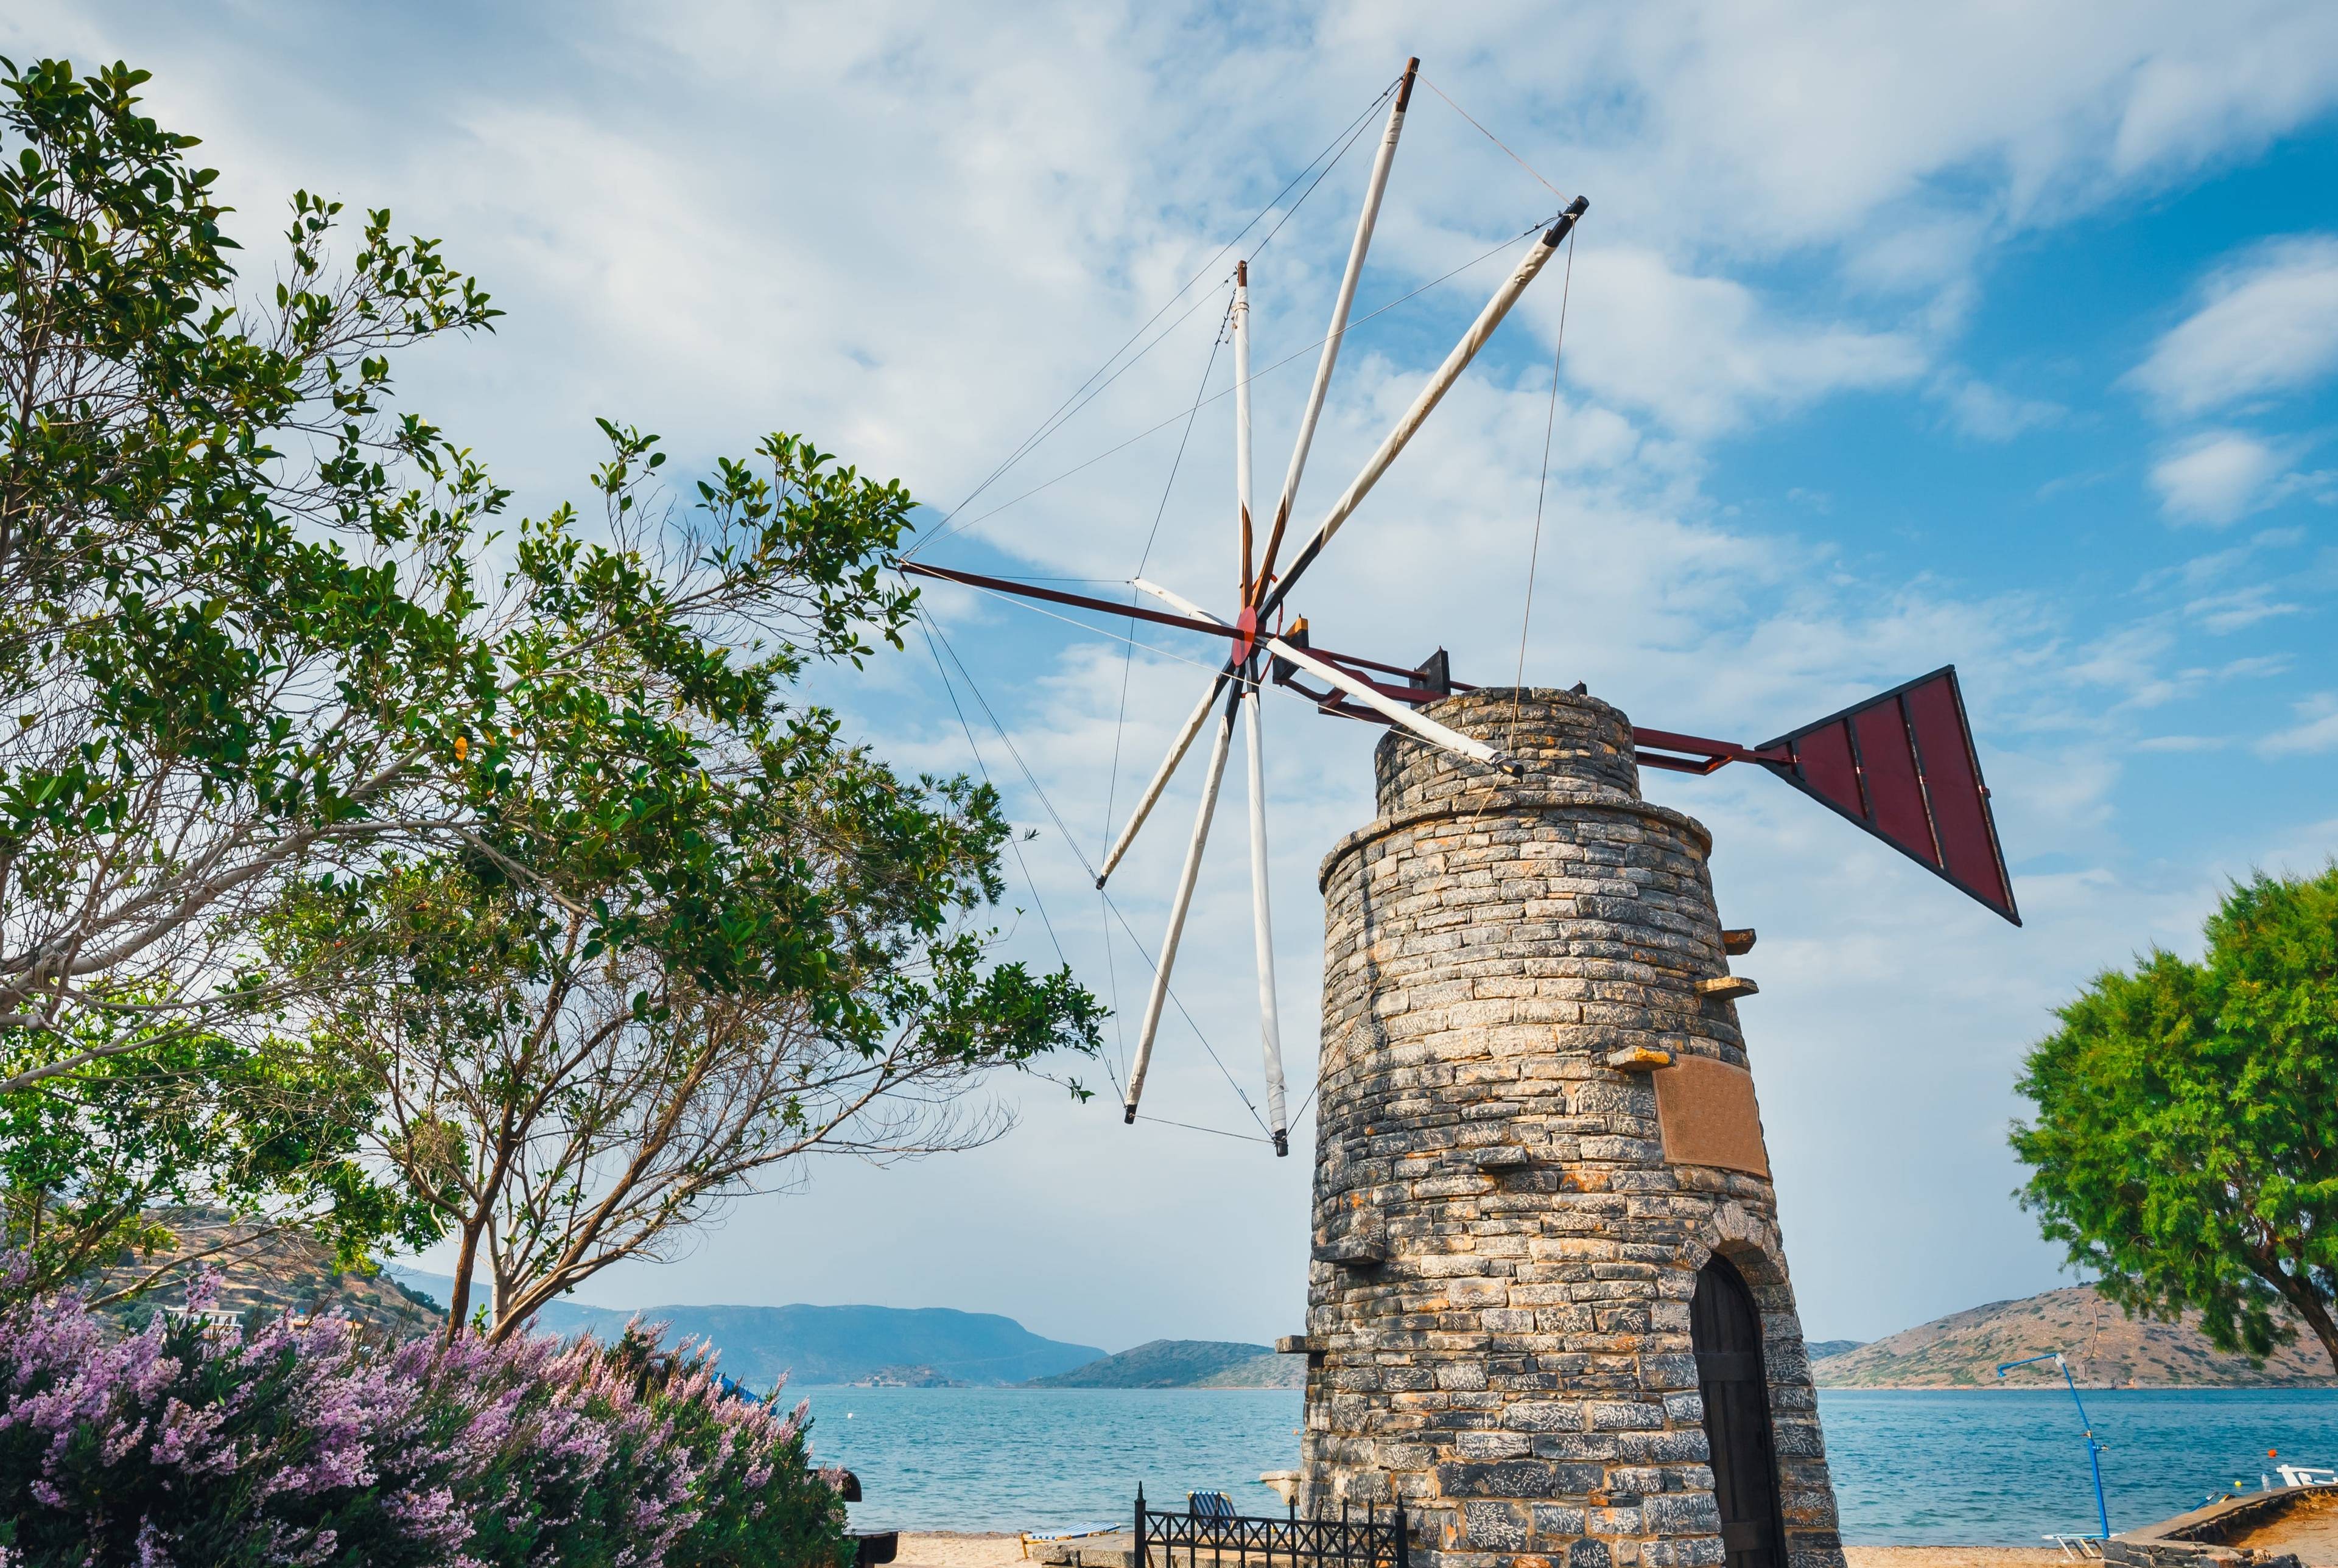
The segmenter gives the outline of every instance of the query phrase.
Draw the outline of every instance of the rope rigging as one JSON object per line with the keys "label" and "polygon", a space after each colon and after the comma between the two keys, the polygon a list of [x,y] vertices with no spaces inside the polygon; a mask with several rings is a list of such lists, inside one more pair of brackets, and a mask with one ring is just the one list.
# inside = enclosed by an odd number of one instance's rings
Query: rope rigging
{"label": "rope rigging", "polygon": [[[1545,219],[1503,239],[1488,249],[1435,279],[1349,322],[1340,333],[1319,338],[1252,373],[1244,385],[1256,384],[1266,377],[1319,350],[1333,335],[1341,338],[1360,327],[1507,251],[1519,239],[1546,228],[1552,220]],[[952,524],[904,554],[904,560],[926,546],[963,529],[975,526],[1134,445],[1188,417],[1189,410],[1180,410],[1069,469],[962,524]],[[1232,395],[1238,387],[1231,386],[1203,399],[1203,407]]]}
{"label": "rope rigging", "polygon": [[[1549,403],[1526,588],[1514,692],[1523,691],[1523,669],[1527,652],[1547,491],[1550,454],[1552,447],[1567,307],[1571,293],[1571,272],[1576,240],[1571,231],[1562,289],[1562,302],[1554,356]],[[1514,696],[1511,727],[1513,746],[1520,710],[1519,699]]]}
{"label": "rope rigging", "polygon": [[[1095,870],[1073,837],[1065,821],[981,691],[946,633],[920,609],[918,612],[920,627],[931,642],[938,641],[998,737],[1068,848],[1093,879]],[[1253,1119],[1264,1133],[1265,1126],[1256,1109],[1186,1006],[1172,987],[1168,994],[1182,1017]],[[1098,890],[1105,906],[1148,966],[1157,968],[1154,959],[1128,923],[1126,916],[1101,887]],[[941,669],[938,657],[935,661],[967,735],[969,746],[987,782],[990,776],[957,697],[947,669]],[[1044,922],[1046,916],[1034,881],[1031,885],[1035,903],[1040,906]],[[1109,927],[1105,936],[1109,942]]]}
{"label": "rope rigging", "polygon": [[[968,505],[1082,407],[1093,397],[1083,399],[1082,396],[1163,315],[1231,254],[1245,236],[1271,213],[1312,169],[1337,147],[1339,152],[1331,158],[1334,164],[1341,157],[1376,110],[1398,91],[1398,82],[1392,81],[1365,107],[1350,126],[1335,136],[1279,191],[1183,286],[1105,359],[1104,363],[1052,413],[987,476],[943,518],[946,533],[958,531],[949,525]],[[1128,363],[1133,366],[1162,340],[1157,338]],[[1321,173],[1306,192],[1311,195],[1323,177]],[[1114,373],[1114,379],[1129,367],[1125,365]],[[945,535],[938,534],[924,544],[933,542]],[[1178,318],[1180,323],[1191,311],[1191,308]],[[1293,204],[1292,212],[1306,200],[1302,195],[1301,202]],[[912,547],[911,554],[923,546],[922,543]],[[1323,175],[1331,171],[1327,164]],[[1275,232],[1282,226],[1278,222]]]}
{"label": "rope rigging", "polygon": [[1562,191],[1542,175],[1439,88],[1424,74],[1419,79],[1473,127],[1477,129],[1529,175],[1563,201],[1569,200],[1567,193]]}
{"label": "rope rigging", "polygon": [[[1218,351],[1225,343],[1225,321],[1222,321],[1187,416],[1186,425],[1173,461],[1137,566],[1128,581],[1143,577],[1190,440]],[[1116,798],[1117,769],[1125,730],[1126,705],[1135,643],[1133,638],[1125,644],[1123,675],[1103,831],[1108,841]],[[1139,592],[1131,586],[1131,603],[1135,604]],[[1231,320],[1232,304],[1230,299],[1227,318]]]}

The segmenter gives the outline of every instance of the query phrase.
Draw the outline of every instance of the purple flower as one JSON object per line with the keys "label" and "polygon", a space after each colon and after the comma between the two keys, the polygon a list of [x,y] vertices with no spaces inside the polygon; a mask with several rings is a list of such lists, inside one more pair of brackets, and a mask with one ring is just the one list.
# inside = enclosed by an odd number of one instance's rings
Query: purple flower
{"label": "purple flower", "polygon": [[[695,1529],[754,1530],[775,1488],[812,1485],[801,1437],[807,1410],[726,1396],[711,1351],[690,1343],[662,1353],[646,1329],[612,1347],[522,1335],[496,1344],[474,1334],[372,1348],[346,1319],[327,1316],[298,1328],[280,1318],[250,1330],[153,1322],[125,1338],[68,1291],[0,1308],[0,1434],[24,1434],[0,1445],[0,1496],[19,1494],[85,1534],[90,1560],[123,1560],[133,1540],[139,1563],[169,1564],[176,1543],[231,1544],[244,1556],[286,1565],[392,1555],[481,1568],[492,1522],[504,1522],[536,1561],[555,1561],[586,1532],[611,1559],[658,1568]],[[840,1532],[841,1507],[830,1503],[811,1512]],[[0,1254],[0,1280],[20,1263]]]}

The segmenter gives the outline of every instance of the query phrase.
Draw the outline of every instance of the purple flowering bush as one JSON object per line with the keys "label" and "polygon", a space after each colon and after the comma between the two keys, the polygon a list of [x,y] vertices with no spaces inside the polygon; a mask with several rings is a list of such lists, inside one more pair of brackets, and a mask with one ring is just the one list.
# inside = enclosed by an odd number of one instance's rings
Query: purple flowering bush
{"label": "purple flowering bush", "polygon": [[520,1336],[497,1346],[474,1335],[371,1347],[340,1318],[241,1330],[155,1319],[125,1338],[69,1292],[25,1299],[0,1316],[0,1561],[15,1564],[329,1565],[611,1568],[844,1568],[850,1556],[841,1501],[808,1465],[805,1411],[727,1395],[709,1353],[662,1354],[638,1331],[612,1347]]}

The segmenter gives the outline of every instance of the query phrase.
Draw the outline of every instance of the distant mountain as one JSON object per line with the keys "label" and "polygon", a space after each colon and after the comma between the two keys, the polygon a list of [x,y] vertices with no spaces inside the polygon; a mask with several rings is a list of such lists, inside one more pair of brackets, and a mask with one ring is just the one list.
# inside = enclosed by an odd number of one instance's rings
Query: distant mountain
{"label": "distant mountain", "polygon": [[1268,1346],[1235,1342],[1155,1340],[1054,1376],[1034,1378],[1028,1386],[1046,1388],[1301,1387],[1304,1382],[1305,1357],[1278,1355]]}
{"label": "distant mountain", "polygon": [[[2079,1384],[2096,1387],[2260,1387],[2328,1386],[2333,1382],[2331,1362],[2309,1331],[2255,1367],[2244,1357],[2216,1352],[2198,1330],[2196,1314],[2179,1324],[2130,1318],[2089,1286],[2075,1286],[1962,1311],[1822,1359],[1818,1344],[1812,1346],[1813,1381],[1824,1387],[1939,1387],[2000,1386],[1994,1368],[2000,1364],[2059,1349]],[[2009,1373],[2007,1384],[2059,1381],[2050,1363]]]}
{"label": "distant mountain", "polygon": [[[660,1306],[632,1311],[555,1300],[537,1314],[537,1328],[564,1337],[584,1331],[603,1338],[617,1334],[634,1317],[667,1325],[667,1342],[693,1337],[718,1347],[723,1371],[759,1389],[785,1374],[792,1386],[848,1384],[908,1367],[953,1382],[992,1386],[1021,1382],[1077,1367],[1104,1354],[1098,1348],[1047,1340],[1004,1316],[937,1308],[901,1308],[865,1306]],[[450,1278],[402,1269],[395,1270],[404,1281],[443,1303],[452,1290]]]}
{"label": "distant mountain", "polygon": [[1806,1341],[1806,1356],[1813,1362],[1820,1359],[1843,1354],[1860,1348],[1866,1342],[1851,1339],[1830,1339],[1826,1340]]}

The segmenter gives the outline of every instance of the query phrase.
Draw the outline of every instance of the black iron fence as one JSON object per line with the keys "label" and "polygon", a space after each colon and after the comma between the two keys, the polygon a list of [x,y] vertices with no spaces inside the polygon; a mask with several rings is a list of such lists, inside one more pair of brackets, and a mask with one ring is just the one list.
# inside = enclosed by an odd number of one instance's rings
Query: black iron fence
{"label": "black iron fence", "polygon": [[1358,1513],[1343,1503],[1338,1518],[1302,1519],[1293,1509],[1286,1517],[1242,1515],[1205,1511],[1191,1504],[1182,1513],[1149,1509],[1141,1486],[1135,1501],[1133,1568],[1410,1568],[1405,1520],[1400,1506],[1381,1513],[1375,1504]]}

